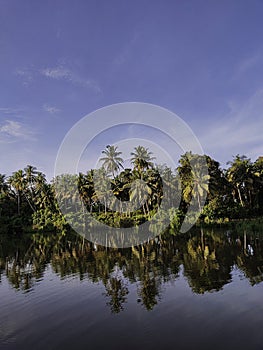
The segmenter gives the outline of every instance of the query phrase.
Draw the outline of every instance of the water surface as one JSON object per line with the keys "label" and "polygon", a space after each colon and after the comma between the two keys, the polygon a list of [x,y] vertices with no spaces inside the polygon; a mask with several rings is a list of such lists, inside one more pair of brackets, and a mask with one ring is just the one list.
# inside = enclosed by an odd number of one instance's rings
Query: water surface
{"label": "water surface", "polygon": [[183,236],[170,236],[166,238],[158,238],[142,246],[129,249],[108,249],[94,245],[73,234],[66,236],[55,234],[38,234],[13,238],[0,236],[0,349],[81,349],[85,348],[94,349],[157,349],[161,347],[165,349],[263,349],[263,232],[236,232],[211,230],[194,230]]}

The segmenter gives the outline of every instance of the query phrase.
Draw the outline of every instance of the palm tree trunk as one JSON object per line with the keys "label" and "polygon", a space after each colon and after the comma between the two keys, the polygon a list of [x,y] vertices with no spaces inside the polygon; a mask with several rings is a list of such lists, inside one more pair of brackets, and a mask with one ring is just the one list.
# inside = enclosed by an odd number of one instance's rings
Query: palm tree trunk
{"label": "palm tree trunk", "polygon": [[237,189],[240,202],[240,203],[243,208],[244,204],[241,196],[241,192],[238,186],[237,185]]}
{"label": "palm tree trunk", "polygon": [[148,215],[148,219],[149,217],[150,212],[149,209],[148,202],[147,201],[145,202],[146,210]]}
{"label": "palm tree trunk", "polygon": [[[198,192],[197,193],[198,202],[199,210],[200,214],[202,209],[201,207],[200,196],[199,192]],[[198,191],[198,188],[197,190]]]}
{"label": "palm tree trunk", "polygon": [[144,215],[146,216],[146,213],[145,206],[146,205],[142,204],[142,207]]}
{"label": "palm tree trunk", "polygon": [[203,253],[204,251],[204,233],[202,227],[201,228],[201,247]]}
{"label": "palm tree trunk", "polygon": [[33,212],[37,211],[36,210],[33,206],[25,193],[24,194],[24,195],[29,205]]}
{"label": "palm tree trunk", "polygon": [[18,190],[17,197],[17,213],[20,217],[20,212],[21,198],[20,193]]}

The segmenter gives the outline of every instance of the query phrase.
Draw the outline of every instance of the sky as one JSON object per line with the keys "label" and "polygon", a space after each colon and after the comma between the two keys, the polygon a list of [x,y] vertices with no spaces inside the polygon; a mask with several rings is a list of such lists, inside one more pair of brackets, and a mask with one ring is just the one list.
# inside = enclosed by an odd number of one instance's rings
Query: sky
{"label": "sky", "polygon": [[[125,0],[81,0],[73,1],[64,0],[40,1],[0,0],[0,173],[9,174],[29,164],[34,165],[51,179],[54,173],[54,166],[59,147],[68,131],[84,116],[98,109],[115,103],[135,101],[158,105],[175,113],[187,123],[199,140],[205,153],[217,160],[223,166],[237,154],[244,154],[254,160],[263,155],[262,133],[263,127],[263,0],[206,1],[196,0],[189,1]],[[100,139],[102,149],[110,142]]]}

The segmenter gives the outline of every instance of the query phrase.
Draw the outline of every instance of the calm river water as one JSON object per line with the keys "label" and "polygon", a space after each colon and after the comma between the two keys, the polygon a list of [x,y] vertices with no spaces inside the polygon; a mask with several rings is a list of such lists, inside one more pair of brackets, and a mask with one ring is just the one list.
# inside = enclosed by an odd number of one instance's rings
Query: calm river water
{"label": "calm river water", "polygon": [[174,349],[263,349],[263,232],[232,232],[224,230],[206,229],[200,231],[196,229],[182,236],[171,236],[167,238],[158,238],[143,246],[127,249],[108,249],[94,245],[73,234],[69,236],[46,234],[37,234],[15,238],[0,236],[0,349]]}

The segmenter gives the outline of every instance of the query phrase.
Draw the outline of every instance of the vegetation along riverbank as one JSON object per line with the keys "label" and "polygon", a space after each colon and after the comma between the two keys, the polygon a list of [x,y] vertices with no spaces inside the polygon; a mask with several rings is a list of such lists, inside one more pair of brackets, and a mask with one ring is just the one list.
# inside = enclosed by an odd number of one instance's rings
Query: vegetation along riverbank
{"label": "vegetation along riverbank", "polygon": [[[57,203],[62,201],[69,211],[76,205],[76,199],[72,194],[72,188],[78,188],[77,195],[82,209],[76,215],[85,216],[87,212],[99,221],[115,227],[126,227],[137,226],[154,217],[161,205],[165,193],[169,197],[171,209],[166,212],[170,219],[170,226],[176,233],[186,215],[191,220],[196,221],[195,217],[188,213],[189,204],[194,200],[200,207],[204,203],[197,225],[229,225],[233,224],[253,226],[262,225],[263,207],[263,157],[259,157],[254,163],[245,156],[238,155],[228,162],[228,169],[222,169],[217,161],[206,155],[202,156],[188,152],[182,155],[176,169],[172,169],[165,165],[156,165],[154,156],[150,150],[141,146],[131,150],[130,167],[124,169],[122,155],[117,147],[108,145],[102,153],[100,169],[88,171],[77,175],[63,174],[47,182],[45,175],[34,167],[30,165],[16,171],[10,176],[0,175],[0,233],[18,234],[24,231],[49,230],[54,232],[69,229],[65,216],[61,214],[61,207]],[[122,206],[131,199],[135,204],[135,210],[124,210]],[[109,203],[113,198],[117,200],[113,211]],[[94,185],[94,177],[99,186]],[[108,197],[113,193],[114,197]]]}

